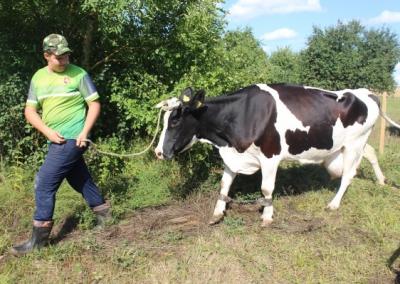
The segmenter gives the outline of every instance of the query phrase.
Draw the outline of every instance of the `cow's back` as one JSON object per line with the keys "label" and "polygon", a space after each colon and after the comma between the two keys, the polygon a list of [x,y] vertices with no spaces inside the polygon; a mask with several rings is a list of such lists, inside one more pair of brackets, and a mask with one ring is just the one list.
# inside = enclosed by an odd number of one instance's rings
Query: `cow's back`
{"label": "cow's back", "polygon": [[277,120],[275,125],[280,138],[282,151],[281,156],[297,159],[316,160],[322,159],[331,152],[334,152],[346,145],[346,143],[353,143],[355,139],[363,139],[365,135],[368,135],[379,114],[379,106],[371,96],[371,92],[365,89],[355,90],[347,90],[335,92],[312,88],[281,84],[273,85],[260,85],[260,88],[268,92],[275,99],[277,112]]}

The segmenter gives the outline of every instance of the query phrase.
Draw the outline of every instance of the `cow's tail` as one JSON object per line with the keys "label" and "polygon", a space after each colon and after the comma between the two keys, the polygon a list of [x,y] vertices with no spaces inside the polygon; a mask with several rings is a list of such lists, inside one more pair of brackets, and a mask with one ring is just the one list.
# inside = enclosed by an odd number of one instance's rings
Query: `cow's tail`
{"label": "cow's tail", "polygon": [[380,115],[389,123],[393,126],[400,129],[400,124],[399,124],[395,122],[390,118],[381,110],[380,111]]}

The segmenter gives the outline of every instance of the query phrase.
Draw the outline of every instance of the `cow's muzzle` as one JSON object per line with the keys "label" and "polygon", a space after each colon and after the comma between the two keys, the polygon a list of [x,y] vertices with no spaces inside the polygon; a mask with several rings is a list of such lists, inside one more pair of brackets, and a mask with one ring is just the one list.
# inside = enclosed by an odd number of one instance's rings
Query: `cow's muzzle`
{"label": "cow's muzzle", "polygon": [[164,159],[164,157],[163,152],[159,149],[156,148],[155,150],[155,154],[158,160],[159,159],[161,160]]}
{"label": "cow's muzzle", "polygon": [[159,149],[155,149],[155,152],[157,159],[163,160],[165,160],[163,159],[168,160],[172,159],[174,155],[173,154],[169,154],[169,155],[164,153],[163,151]]}

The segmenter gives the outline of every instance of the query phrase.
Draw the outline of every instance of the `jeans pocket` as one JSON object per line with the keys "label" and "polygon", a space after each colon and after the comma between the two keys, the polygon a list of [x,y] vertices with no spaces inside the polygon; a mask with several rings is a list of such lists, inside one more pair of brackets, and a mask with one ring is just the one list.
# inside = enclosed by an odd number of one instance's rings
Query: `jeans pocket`
{"label": "jeans pocket", "polygon": [[58,153],[63,152],[65,147],[66,143],[59,144],[55,143],[50,143],[49,148],[49,152],[52,151],[50,152]]}

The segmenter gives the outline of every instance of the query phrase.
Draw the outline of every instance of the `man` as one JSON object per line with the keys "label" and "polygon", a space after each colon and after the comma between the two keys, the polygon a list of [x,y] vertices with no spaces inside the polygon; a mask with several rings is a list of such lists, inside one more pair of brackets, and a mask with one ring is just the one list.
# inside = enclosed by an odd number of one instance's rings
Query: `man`
{"label": "man", "polygon": [[[54,210],[56,193],[64,177],[72,187],[81,194],[95,214],[99,225],[111,219],[110,206],[103,198],[93,181],[83,158],[83,153],[87,149],[86,140],[100,112],[99,96],[93,83],[86,71],[79,67],[69,63],[70,50],[66,39],[60,34],[51,34],[44,39],[43,44],[44,57],[48,65],[38,70],[32,78],[25,109],[25,117],[30,124],[48,138],[49,149],[45,160],[36,176],[35,183],[35,202],[36,208],[33,220],[33,229],[31,238],[22,244],[13,247],[11,252],[16,255],[26,254],[36,248],[40,248],[47,244],[53,223],[52,219]],[[37,112],[40,107],[42,111],[42,117]]]}

